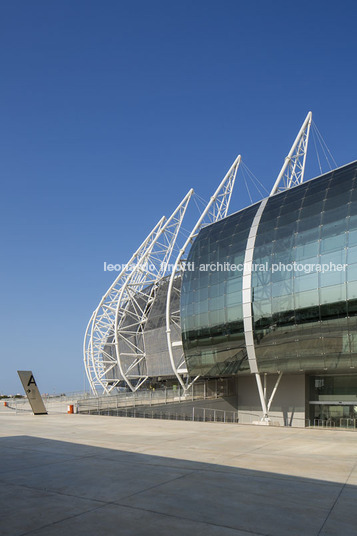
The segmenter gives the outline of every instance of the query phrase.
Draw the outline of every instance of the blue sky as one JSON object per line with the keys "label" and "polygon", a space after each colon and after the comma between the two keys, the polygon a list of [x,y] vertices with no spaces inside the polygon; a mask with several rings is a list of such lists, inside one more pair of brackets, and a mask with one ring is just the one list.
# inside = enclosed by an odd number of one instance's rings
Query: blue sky
{"label": "blue sky", "polygon": [[[169,214],[191,186],[207,200],[239,152],[246,164],[269,190],[304,118],[309,109],[339,166],[356,159],[356,4],[352,2],[220,1],[133,1],[107,0],[13,1],[0,6],[1,208],[1,359],[0,392],[21,392],[16,369],[32,369],[43,393],[83,390],[82,339],[90,314],[113,279],[113,273],[103,271],[103,261],[125,263],[162,214]],[[232,212],[250,203],[242,181],[232,197]],[[306,177],[318,175],[317,162],[311,142]]]}

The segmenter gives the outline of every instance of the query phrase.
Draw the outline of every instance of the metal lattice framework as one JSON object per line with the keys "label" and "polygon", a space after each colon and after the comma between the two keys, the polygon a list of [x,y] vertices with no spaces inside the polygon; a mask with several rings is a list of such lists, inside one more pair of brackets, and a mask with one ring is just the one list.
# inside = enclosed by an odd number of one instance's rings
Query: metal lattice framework
{"label": "metal lattice framework", "polygon": [[132,391],[137,390],[148,378],[147,373],[145,343],[145,327],[151,307],[155,299],[158,286],[163,277],[167,274],[168,266],[175,243],[189,202],[193,193],[192,188],[157,234],[151,246],[141,258],[121,288],[116,304],[114,341],[117,361],[121,375]]}
{"label": "metal lattice framework", "polygon": [[90,339],[92,330],[94,312],[93,312],[90,319],[85,332],[83,347],[84,363],[86,373],[92,392],[96,394],[96,386],[95,377],[96,379],[95,370],[93,363],[91,349],[91,343]]}
{"label": "metal lattice framework", "polygon": [[109,393],[123,378],[114,376],[108,380],[110,371],[115,371],[117,363],[115,353],[110,350],[114,345],[110,343],[110,337],[114,335],[113,329],[114,325],[117,302],[123,285],[135,266],[152,246],[153,242],[164,225],[166,218],[162,217],[122,270],[101,300],[97,308],[93,313],[86,330],[84,341],[84,361],[86,373],[93,393],[97,395],[97,388],[101,388],[105,393]]}
{"label": "metal lattice framework", "polygon": [[174,281],[184,269],[188,253],[194,239],[203,226],[217,221],[227,216],[232,193],[237,173],[241,160],[241,154],[236,159],[208,203],[179,253],[176,259],[170,278],[167,295],[166,308],[166,326],[168,350],[172,368],[178,380],[186,391],[199,376],[197,376],[189,383],[183,381],[183,375],[188,373],[186,367],[184,354],[181,350],[181,358],[177,364],[174,353],[176,348],[182,348],[182,340],[178,341],[173,341],[172,334],[172,330],[181,333],[180,314],[180,310],[171,310],[172,296],[173,291],[180,294],[180,288],[174,288]]}
{"label": "metal lattice framework", "polygon": [[295,140],[287,157],[286,157],[282,168],[271,191],[270,196],[274,195],[276,193],[284,191],[300,184],[303,182],[308,144],[310,130],[312,119],[312,112],[309,112],[306,117],[304,122]]}

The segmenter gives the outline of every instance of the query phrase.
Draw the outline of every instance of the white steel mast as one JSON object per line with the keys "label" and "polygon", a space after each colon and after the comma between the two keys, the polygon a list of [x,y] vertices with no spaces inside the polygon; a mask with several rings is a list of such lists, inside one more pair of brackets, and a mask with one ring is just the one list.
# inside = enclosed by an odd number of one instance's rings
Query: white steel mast
{"label": "white steel mast", "polygon": [[291,148],[289,153],[285,159],[284,163],[272,189],[270,195],[271,196],[278,192],[284,191],[292,187],[302,183],[304,178],[305,166],[310,130],[312,119],[312,112],[310,111],[307,115],[295,140]]}
{"label": "white steel mast", "polygon": [[[180,330],[180,311],[171,311],[172,295],[174,288],[174,281],[180,272],[191,245],[194,239],[203,225],[215,222],[227,216],[227,214],[238,168],[241,161],[241,155],[239,155],[234,162],[207,205],[180,251],[175,261],[169,283],[166,304],[166,324],[167,340],[169,356],[172,368],[177,378],[183,389],[187,390],[199,376],[196,376],[190,384],[186,385],[183,380],[182,374],[187,374],[187,370],[185,366],[185,359],[182,351],[180,363],[175,362],[174,347],[182,347],[182,340],[176,343],[172,339],[172,327],[176,330]],[[179,288],[174,291],[180,293]]]}
{"label": "white steel mast", "polygon": [[[266,386],[267,376],[264,374],[264,388],[263,386],[256,357],[254,341],[254,331],[252,311],[253,306],[252,293],[252,271],[251,267],[253,260],[253,255],[255,242],[261,218],[268,202],[269,198],[265,198],[261,203],[252,224],[248,240],[251,250],[247,248],[244,262],[243,285],[247,298],[242,308],[249,312],[244,317],[244,329],[247,348],[248,360],[250,366],[251,372],[255,374],[263,415],[262,422],[267,423],[270,421],[269,416],[269,411],[274,397],[282,377],[282,373],[279,373],[276,382],[269,400],[267,398],[267,391]],[[302,183],[304,179],[305,167],[312,116],[311,110],[307,115],[293,144],[286,158],[269,196],[270,197],[277,193],[285,191]]]}

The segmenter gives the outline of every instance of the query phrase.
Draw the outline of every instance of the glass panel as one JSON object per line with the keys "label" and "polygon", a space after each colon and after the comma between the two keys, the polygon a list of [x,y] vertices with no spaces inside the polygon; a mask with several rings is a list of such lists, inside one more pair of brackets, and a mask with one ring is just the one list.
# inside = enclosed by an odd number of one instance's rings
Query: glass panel
{"label": "glass panel", "polygon": [[345,249],[340,249],[340,250],[326,254],[321,255],[320,258],[320,264],[322,265],[322,269],[324,269],[324,264],[326,269],[330,269],[333,265],[337,265],[341,264],[341,265],[345,263],[345,259],[346,253]]}
{"label": "glass panel", "polygon": [[314,227],[310,229],[302,230],[300,227],[300,223],[299,226],[299,230],[295,238],[295,242],[296,246],[306,244],[310,242],[314,242],[318,240],[320,235],[320,228],[318,227]]}
{"label": "glass panel", "polygon": [[353,246],[357,245],[357,230],[353,230],[348,232],[347,237],[348,244],[349,246]]}
{"label": "glass panel", "polygon": [[350,281],[357,281],[357,262],[356,264],[352,264],[347,266],[347,280]]}
{"label": "glass panel", "polygon": [[322,224],[324,225],[335,222],[342,221],[343,221],[345,226],[346,226],[346,220],[345,220],[348,214],[348,206],[344,204],[339,206],[335,204],[333,209],[328,209],[325,204],[324,212],[322,214]]}
{"label": "glass panel", "polygon": [[271,301],[269,300],[261,300],[263,301],[255,302],[253,304],[253,310],[254,318],[257,319],[271,315]]}
{"label": "glass panel", "polygon": [[321,215],[319,215],[321,214],[315,215],[304,218],[301,214],[302,219],[299,221],[298,230],[299,233],[302,232],[309,230],[316,229],[319,227],[321,220]]}
{"label": "glass panel", "polygon": [[272,298],[282,296],[289,294],[292,294],[293,290],[293,282],[292,278],[289,279],[280,281],[272,284]]}
{"label": "glass panel", "polygon": [[294,277],[297,278],[302,277],[308,273],[313,272],[315,272],[320,261],[320,257],[317,256],[315,257],[308,258],[298,263],[298,265],[294,271]]}
{"label": "glass panel", "polygon": [[293,294],[289,294],[282,296],[278,297],[274,297],[272,300],[272,313],[279,313],[285,311],[293,310],[294,308],[294,299]]}
{"label": "glass panel", "polygon": [[258,287],[254,287],[253,291],[254,301],[260,301],[266,299],[270,299],[271,293],[271,288],[269,284],[267,285]]}
{"label": "glass panel", "polygon": [[[214,298],[210,298],[208,302],[208,310],[211,311],[216,311],[220,309],[224,310],[224,300],[225,296],[224,295]],[[241,303],[241,300],[237,301],[239,300],[237,299],[236,303]]]}
{"label": "glass panel", "polygon": [[319,241],[314,241],[316,242],[306,243],[304,244],[295,248],[295,258],[296,262],[300,262],[302,260],[314,257],[315,255],[316,257],[319,252]]}
{"label": "glass panel", "polygon": [[346,244],[346,233],[345,233],[337,235],[321,239],[320,246],[320,250],[322,254],[325,253],[334,251],[339,249],[340,250],[344,248]]}
{"label": "glass panel", "polygon": [[215,285],[208,287],[208,296],[211,298],[215,298],[224,294],[225,285],[224,282],[222,282]]}
{"label": "glass panel", "polygon": [[227,307],[226,310],[226,318],[227,322],[233,322],[242,318],[242,307],[241,305],[237,305],[233,307]]}
{"label": "glass panel", "polygon": [[320,289],[320,304],[329,304],[334,302],[338,302],[346,299],[346,287],[343,283],[343,285],[336,285],[328,287],[324,287]]}
{"label": "glass panel", "polygon": [[241,291],[242,287],[242,278],[237,276],[234,278],[228,279],[226,283],[226,293],[228,294],[233,293],[239,291]]}
{"label": "glass panel", "polygon": [[357,263],[357,247],[350,247],[347,252],[347,261],[350,265],[351,264]]}
{"label": "glass panel", "polygon": [[324,224],[321,229],[321,238],[323,238],[333,236],[337,234],[343,234],[347,228],[347,221],[348,220],[344,219],[342,220],[336,221],[329,223]]}
{"label": "glass panel", "polygon": [[340,285],[344,283],[346,279],[346,271],[343,270],[339,271],[335,270],[337,271],[330,271],[323,273],[319,273],[320,279],[320,286],[323,287],[327,287],[333,285]]}
{"label": "glass panel", "polygon": [[294,289],[295,293],[299,293],[310,290],[317,289],[318,285],[318,274],[316,273],[311,273],[294,279]]}
{"label": "glass panel", "polygon": [[348,298],[349,300],[357,298],[357,281],[352,281],[347,283],[347,292]]}
{"label": "glass panel", "polygon": [[230,293],[226,295],[226,306],[230,307],[230,306],[243,303],[242,302],[242,292],[240,291],[241,292]]}
{"label": "glass panel", "polygon": [[312,290],[295,294],[295,308],[298,309],[316,305],[319,303],[318,290],[316,289]]}
{"label": "glass panel", "polygon": [[335,209],[335,207],[341,208],[341,210],[346,208],[347,204],[350,200],[351,192],[349,188],[341,193],[341,184],[335,189],[330,189],[328,192],[328,197],[325,202],[324,209],[326,211]]}

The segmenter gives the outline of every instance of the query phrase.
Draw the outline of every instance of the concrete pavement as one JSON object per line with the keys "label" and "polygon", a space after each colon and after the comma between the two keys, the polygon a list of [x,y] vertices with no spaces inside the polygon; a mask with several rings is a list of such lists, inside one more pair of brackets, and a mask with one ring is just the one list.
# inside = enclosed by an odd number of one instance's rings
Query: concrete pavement
{"label": "concrete pavement", "polygon": [[355,508],[357,497],[357,436],[356,432],[246,426],[231,424],[167,421],[79,415],[51,415],[35,417],[29,414],[16,415],[6,408],[0,408],[0,467],[1,501],[0,534],[6,536],[109,535],[181,535],[189,532],[194,535],[251,536],[257,535],[276,536],[356,536]]}

